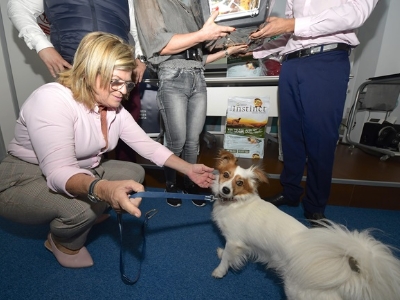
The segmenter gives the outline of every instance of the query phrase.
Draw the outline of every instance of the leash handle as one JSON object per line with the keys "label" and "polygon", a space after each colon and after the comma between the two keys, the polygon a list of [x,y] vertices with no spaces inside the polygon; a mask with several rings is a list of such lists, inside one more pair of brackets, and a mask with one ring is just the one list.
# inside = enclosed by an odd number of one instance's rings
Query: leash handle
{"label": "leash handle", "polygon": [[[141,272],[142,264],[145,256],[146,246],[146,231],[148,220],[154,216],[158,212],[156,209],[152,209],[145,214],[145,218],[142,224],[141,229],[141,235],[143,240],[142,249],[142,253],[141,257],[139,261],[139,268],[136,276],[132,280],[127,276],[125,272],[124,254],[123,247],[123,228],[122,213],[117,213],[117,219],[119,228],[120,242],[120,270],[121,278],[124,283],[128,285],[133,285],[139,280]],[[212,202],[217,199],[212,195],[203,195],[189,194],[179,193],[157,192],[152,192],[146,191],[144,192],[138,192],[130,195],[129,198],[137,198],[141,197],[146,198],[146,197],[153,198],[166,198],[189,199],[195,199],[204,200]]]}
{"label": "leash handle", "polygon": [[158,212],[156,209],[152,209],[145,214],[145,218],[142,224],[141,229],[141,234],[143,241],[142,250],[142,254],[139,263],[139,269],[135,278],[134,279],[130,279],[125,273],[124,253],[122,245],[123,241],[123,234],[122,215],[121,213],[117,213],[117,218],[119,227],[120,241],[120,270],[121,278],[124,283],[128,285],[132,285],[136,283],[138,280],[140,276],[142,264],[143,259],[144,260],[146,248],[146,244],[145,231],[147,226],[148,220],[152,217]]}

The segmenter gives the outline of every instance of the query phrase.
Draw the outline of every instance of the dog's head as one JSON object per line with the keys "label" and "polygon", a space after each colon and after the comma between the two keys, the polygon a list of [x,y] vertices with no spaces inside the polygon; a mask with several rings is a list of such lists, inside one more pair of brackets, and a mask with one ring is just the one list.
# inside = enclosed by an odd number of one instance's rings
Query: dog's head
{"label": "dog's head", "polygon": [[230,200],[234,201],[247,199],[250,195],[258,194],[257,188],[261,182],[268,183],[268,179],[266,173],[258,166],[254,165],[247,169],[238,166],[236,157],[228,151],[224,150],[220,150],[216,160],[217,160],[215,169],[219,171],[219,175],[214,182],[212,189],[215,196],[223,200]]}

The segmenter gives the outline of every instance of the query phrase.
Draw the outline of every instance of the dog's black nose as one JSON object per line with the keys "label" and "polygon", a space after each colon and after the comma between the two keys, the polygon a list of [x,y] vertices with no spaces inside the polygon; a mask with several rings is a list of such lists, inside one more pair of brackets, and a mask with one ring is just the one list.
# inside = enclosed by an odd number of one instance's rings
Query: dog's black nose
{"label": "dog's black nose", "polygon": [[230,194],[230,189],[227,187],[223,187],[222,190],[223,193],[226,194]]}

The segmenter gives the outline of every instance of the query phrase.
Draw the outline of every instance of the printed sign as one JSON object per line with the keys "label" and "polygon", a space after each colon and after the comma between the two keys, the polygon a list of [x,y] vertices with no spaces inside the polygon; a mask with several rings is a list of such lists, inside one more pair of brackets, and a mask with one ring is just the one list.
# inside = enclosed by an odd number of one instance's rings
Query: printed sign
{"label": "printed sign", "polygon": [[156,98],[158,88],[157,86],[142,82],[139,87],[140,93],[141,102],[140,119],[139,124],[142,128],[149,136],[153,137],[157,137],[160,131],[160,116]]}

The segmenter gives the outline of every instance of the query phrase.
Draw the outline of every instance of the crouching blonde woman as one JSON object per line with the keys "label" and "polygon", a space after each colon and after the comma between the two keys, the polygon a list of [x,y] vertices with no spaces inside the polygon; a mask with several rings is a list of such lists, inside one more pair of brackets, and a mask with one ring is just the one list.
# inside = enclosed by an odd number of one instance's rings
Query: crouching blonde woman
{"label": "crouching blonde woman", "polygon": [[78,47],[72,68],[60,74],[57,82],[45,84],[33,92],[22,107],[15,128],[15,137],[8,146],[8,154],[0,164],[0,216],[16,222],[31,224],[49,223],[49,233],[45,242],[45,246],[63,267],[77,268],[93,266],[93,261],[85,246],[86,239],[93,225],[107,217],[103,213],[110,206],[118,212],[126,212],[138,217],[142,214],[139,209],[141,198],[128,198],[131,193],[143,191],[144,170],[140,165],[124,161],[102,160],[103,154],[114,149],[120,139],[142,156],[152,161],[157,165],[170,167],[186,175],[201,187],[209,187],[214,178],[213,169],[201,164],[191,164],[175,156],[170,150],[148,137],[131,116],[120,104],[133,88],[132,73],[135,67],[134,49],[117,36],[100,32],[94,32],[85,36]]}

